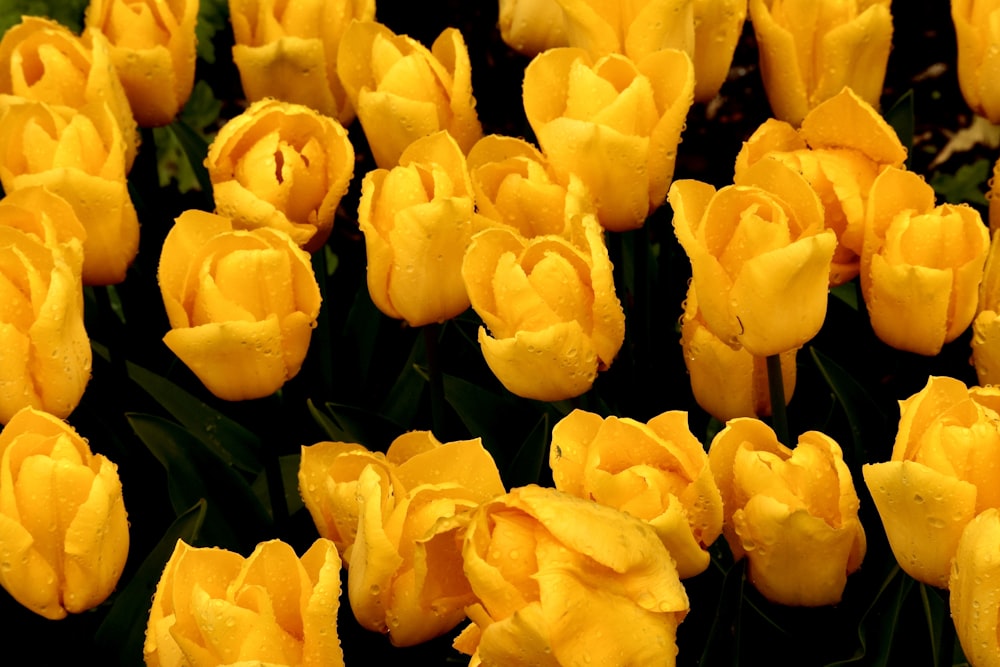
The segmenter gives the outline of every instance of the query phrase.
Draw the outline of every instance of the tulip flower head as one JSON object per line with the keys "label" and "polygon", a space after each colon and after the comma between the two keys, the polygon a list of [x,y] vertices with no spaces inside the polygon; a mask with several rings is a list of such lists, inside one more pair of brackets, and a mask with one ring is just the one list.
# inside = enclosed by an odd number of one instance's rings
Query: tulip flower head
{"label": "tulip flower head", "polygon": [[799,606],[818,606],[836,604],[841,599],[848,575],[859,568],[866,551],[865,532],[858,518],[859,500],[839,445],[824,434],[814,431],[802,434],[794,450],[782,445],[768,426],[756,419],[733,419],[714,438],[707,456],[722,495],[725,521],[723,533],[736,559],[748,558],[748,576],[756,588],[768,599],[779,604]]}
{"label": "tulip flower head", "polygon": [[864,465],[863,475],[882,520],[891,547],[901,568],[918,581],[944,588],[948,586],[949,572],[963,530],[976,515],[987,509],[1000,507],[1000,492],[995,482],[1000,470],[1000,389],[992,387],[967,387],[958,379],[932,376],[922,390],[900,402],[900,419],[890,461]]}
{"label": "tulip flower head", "polygon": [[978,212],[969,205],[935,205],[933,189],[919,175],[896,168],[886,168],[871,185],[867,212],[865,239],[861,262],[861,285],[873,328],[880,339],[895,348],[929,356],[936,355],[945,343],[952,341],[968,328],[976,313],[979,289],[990,244],[988,232]]}
{"label": "tulip flower head", "polygon": [[557,0],[499,0],[498,21],[502,39],[509,47],[522,54],[532,57],[547,49],[568,46],[568,40],[565,15]]}
{"label": "tulip flower head", "polygon": [[868,103],[877,107],[882,92],[893,29],[889,0],[749,0],[749,12],[759,48],[760,65],[766,93],[775,117],[798,126],[809,111],[847,86]]}
{"label": "tulip flower head", "polygon": [[693,280],[699,311],[711,333],[734,348],[742,347],[754,355],[764,357],[799,348],[817,334],[825,318],[830,267],[836,244],[836,233],[824,227],[823,204],[804,177],[778,160],[764,159],[751,166],[739,183],[716,191],[711,185],[691,180],[674,182],[668,195],[674,211],[673,225],[677,238],[691,261]]}
{"label": "tulip flower head", "polygon": [[341,40],[337,61],[338,74],[363,128],[377,166],[387,169],[394,167],[406,147],[421,137],[446,129],[465,153],[482,135],[482,129],[476,113],[471,81],[471,66],[466,45],[460,32],[453,28],[444,29],[429,50],[408,36],[396,34],[381,24],[369,21],[356,21],[349,26]]}
{"label": "tulip flower head", "polygon": [[199,7],[199,0],[91,0],[85,15],[85,26],[102,32],[111,43],[111,58],[124,87],[137,123],[144,128],[170,124],[187,101],[193,88],[196,56],[196,40],[195,31]]}
{"label": "tulip flower head", "polygon": [[1000,122],[1000,87],[997,83],[995,73],[1000,64],[1000,40],[994,27],[1000,16],[1000,4],[994,0],[950,0],[951,12],[958,50],[957,55],[958,80],[962,94],[967,104],[975,113],[985,117],[993,124]]}
{"label": "tulip flower head", "polygon": [[455,649],[473,656],[471,664],[488,666],[598,664],[673,665],[676,657],[676,632],[690,605],[669,553],[648,524],[625,513],[548,488],[526,486],[480,506],[471,519],[463,545],[464,571],[479,601],[467,609],[471,623],[454,642]]}
{"label": "tulip flower head", "polygon": [[693,68],[686,53],[669,49],[652,53],[635,62],[617,53],[595,60],[583,49],[563,48],[540,53],[526,68],[523,89],[524,110],[542,151],[558,181],[568,187],[571,176],[578,178],[587,188],[596,203],[599,222],[608,231],[624,231],[641,227],[649,214],[663,202],[673,174],[680,135],[693,98],[694,82]]}
{"label": "tulip flower head", "polygon": [[283,101],[307,106],[346,125],[354,119],[354,112],[337,72],[337,54],[342,35],[353,20],[372,21],[375,13],[375,0],[351,0],[332,2],[321,0],[299,0],[291,4],[274,0],[229,0],[230,18],[234,33],[233,60],[239,69],[244,93],[249,101],[254,102],[270,97]]}
{"label": "tulip flower head", "polygon": [[210,147],[205,162],[212,183],[217,212],[231,219],[236,227],[243,229],[270,227],[286,232],[301,247],[311,252],[323,246],[331,232],[337,207],[353,176],[354,150],[345,130],[337,121],[320,114],[305,106],[268,99],[253,104],[222,127]]}
{"label": "tulip flower head", "polygon": [[997,591],[996,581],[1000,578],[1000,560],[997,556],[1000,551],[1000,510],[991,508],[982,512],[972,519],[962,532],[951,567],[948,585],[950,612],[963,651],[970,664],[987,666],[996,664],[1000,653],[1000,645],[997,620],[1000,615],[1000,596]]}
{"label": "tulip flower head", "polygon": [[128,524],[116,465],[100,454],[94,455],[86,442],[69,425],[48,413],[28,407],[15,414],[0,433],[0,561],[0,583],[17,601],[35,613],[54,620],[93,608],[104,601],[114,590],[125,564],[129,547]]}
{"label": "tulip flower head", "polygon": [[549,461],[556,489],[618,509],[650,523],[676,562],[681,579],[701,573],[709,566],[708,548],[722,532],[722,500],[710,469],[704,448],[689,430],[686,412],[666,411],[644,424],[628,418],[609,417],[604,419],[593,413],[575,409],[553,427]]}
{"label": "tulip flower head", "polygon": [[148,667],[179,667],[183,665],[257,664],[300,665],[304,667],[343,667],[344,659],[337,632],[341,561],[334,545],[321,537],[299,558],[288,544],[277,540],[260,543],[249,557],[218,548],[194,548],[178,540],[157,584],[147,624],[143,655]]}
{"label": "tulip flower head", "polygon": [[191,209],[178,217],[163,243],[157,276],[171,328],[163,341],[192,370],[212,393],[225,400],[241,400],[268,396],[297,374],[306,354],[322,300],[308,254],[299,248],[287,234],[267,227],[250,231],[236,230],[228,218]]}

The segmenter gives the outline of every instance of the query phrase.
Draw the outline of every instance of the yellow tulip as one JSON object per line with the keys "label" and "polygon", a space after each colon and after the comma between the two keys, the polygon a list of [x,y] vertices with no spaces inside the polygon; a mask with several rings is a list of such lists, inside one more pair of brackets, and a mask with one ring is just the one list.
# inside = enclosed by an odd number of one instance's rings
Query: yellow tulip
{"label": "yellow tulip", "polygon": [[354,171],[354,150],[345,130],[337,121],[320,114],[305,106],[268,99],[255,103],[223,126],[210,146],[205,162],[212,184],[217,213],[229,217],[237,228],[246,229],[269,227],[285,232],[301,247],[310,252],[322,247],[330,234],[339,202],[346,192]]}
{"label": "yellow tulip", "polygon": [[996,426],[1000,418],[1000,388],[969,388],[954,378],[932,376],[923,390],[900,402],[901,417],[890,461],[864,465],[863,474],[881,518],[891,547],[901,568],[917,580],[940,587],[947,587],[950,565],[963,530],[975,515],[989,508],[1000,507],[1000,491],[995,482],[1000,470],[1000,432]]}
{"label": "yellow tulip", "polygon": [[249,101],[254,102],[270,97],[287,102],[304,105],[344,124],[350,123],[354,117],[354,111],[337,74],[337,54],[342,35],[353,20],[372,21],[375,13],[375,0],[342,0],[331,2],[320,0],[300,0],[291,4],[274,0],[229,0],[230,18],[234,32],[233,60],[239,70],[244,93]]}
{"label": "yellow tulip", "polygon": [[345,664],[337,633],[341,560],[331,541],[320,538],[299,558],[290,546],[278,540],[262,542],[248,558],[219,548],[194,548],[179,540],[165,566],[155,591],[146,630],[143,657],[148,667],[180,667],[188,665],[252,664],[299,665],[306,667],[341,667]]}
{"label": "yellow tulip", "polygon": [[693,61],[695,81],[695,101],[708,102],[716,96],[729,71],[735,49],[741,35],[747,12],[747,0],[642,0],[638,2],[622,3],[605,0],[556,0],[563,11],[568,45],[585,49],[595,59],[611,53],[623,54],[636,61],[655,51],[668,48],[685,51]]}
{"label": "yellow tulip", "polygon": [[612,267],[600,228],[592,212],[586,210],[578,196],[567,198],[567,225],[576,243],[559,236],[539,236],[529,240],[506,228],[489,229],[477,234],[466,252],[462,265],[462,274],[472,306],[486,325],[479,329],[478,339],[487,365],[510,392],[525,397],[551,402],[577,396],[589,390],[599,371],[609,368],[624,340],[624,315],[614,289]]}
{"label": "yellow tulip", "polygon": [[[972,361],[975,366],[980,385],[1000,385],[1000,316],[1000,255],[1000,235],[994,233],[983,272],[983,279],[980,285],[976,314],[972,324],[973,334],[971,343],[972,351]],[[991,201],[991,214],[993,206]]]}
{"label": "yellow tulip", "polygon": [[100,109],[106,103],[119,124],[126,148],[126,172],[136,156],[139,139],[136,122],[116,71],[110,60],[110,46],[103,34],[95,30],[87,30],[81,39],[59,23],[45,18],[24,16],[20,23],[7,30],[0,42],[0,96],[7,94],[86,112],[96,106],[99,110],[90,113],[104,113]]}
{"label": "yellow tulip", "polygon": [[[689,287],[681,323],[681,342],[684,360],[690,379],[693,395],[699,406],[722,423],[737,417],[758,417],[772,414],[765,358],[753,355],[743,348],[734,349],[713,334],[706,324],[698,309],[696,294]],[[795,388],[797,348],[780,353],[784,395],[786,403],[791,400]]]}
{"label": "yellow tulip", "polygon": [[963,651],[970,664],[983,667],[997,664],[1000,659],[1000,642],[998,638],[998,619],[1000,615],[1000,591],[996,583],[1000,573],[1000,514],[995,507],[982,512],[972,519],[963,531],[951,567],[948,586],[950,593],[949,601],[952,620]]}
{"label": "yellow tulip", "polygon": [[693,101],[694,77],[690,59],[682,52],[674,50],[656,51],[635,62],[615,53],[594,61],[583,49],[565,48],[548,50],[533,59],[524,72],[523,99],[527,118],[558,181],[567,187],[572,174],[581,180],[594,198],[601,226],[614,232],[640,228],[648,215],[663,202],[673,174],[677,149],[687,113]]}
{"label": "yellow tulip", "polygon": [[0,200],[0,305],[0,395],[0,424],[6,423],[26,405],[43,410],[59,417],[67,417],[79,403],[90,378],[92,355],[89,338],[84,327],[81,270],[83,255],[77,233],[83,232],[72,209],[63,199],[40,187],[30,187],[13,193]]}
{"label": "yellow tulip", "polygon": [[143,127],[162,126],[170,123],[187,101],[193,88],[196,57],[196,26],[199,8],[199,0],[90,0],[85,16],[85,26],[104,33],[111,45],[111,58],[126,92],[136,121]]}
{"label": "yellow tulip", "polygon": [[502,40],[515,51],[528,56],[534,56],[547,49],[568,46],[568,39],[564,13],[557,0],[499,0],[498,21]]}
{"label": "yellow tulip", "polygon": [[504,493],[504,487],[492,458],[478,439],[443,444],[413,457],[396,468],[402,487],[386,486],[386,479],[370,466],[361,472],[358,482],[359,523],[348,578],[348,590],[353,611],[359,623],[368,629],[388,633],[394,646],[408,646],[418,644],[451,630],[465,617],[465,608],[476,600],[467,581],[459,575],[462,565],[461,542],[469,513],[482,503]]}
{"label": "yellow tulip", "polygon": [[775,117],[797,126],[811,109],[848,86],[860,97],[877,108],[881,96],[893,31],[889,0],[749,0],[750,19],[758,42],[760,66],[766,93]]}
{"label": "yellow tulip", "polygon": [[526,238],[549,234],[561,235],[565,232],[566,222],[565,210],[567,189],[552,178],[544,157],[534,146],[522,139],[490,134],[477,142],[470,151],[467,160],[477,211],[493,221],[507,225]]}
{"label": "yellow tulip", "polygon": [[467,609],[471,623],[455,641],[456,649],[473,656],[470,664],[497,667],[540,665],[675,665],[677,628],[689,609],[688,599],[670,555],[649,525],[623,512],[546,488],[528,485],[483,505],[473,514],[463,543],[464,571],[479,601]]}
{"label": "yellow tulip", "polygon": [[887,166],[902,167],[906,158],[906,152],[895,132],[873,108],[847,87],[836,95],[820,103],[806,115],[799,130],[784,121],[771,119],[762,124],[744,144],[736,160],[734,183],[740,183],[748,169],[762,159],[777,159],[803,174],[820,197],[825,209],[825,226],[835,231],[839,242],[831,264],[830,285],[835,286],[850,280],[859,273],[864,239],[866,205],[872,181]]}
{"label": "yellow tulip", "polygon": [[933,189],[918,174],[888,167],[875,180],[870,188],[861,266],[861,284],[874,331],[880,339],[895,348],[925,355],[936,355],[945,343],[952,341],[968,328],[974,317],[978,301],[978,292],[989,247],[989,236],[978,212],[970,206],[945,204],[935,207]]}
{"label": "yellow tulip", "polygon": [[974,112],[989,119],[993,123],[1000,123],[1000,87],[996,82],[1000,65],[1000,38],[995,25],[1000,16],[1000,4],[995,0],[951,0],[951,14],[954,26],[957,45],[957,69],[960,88],[965,101]]}
{"label": "yellow tulip", "polygon": [[690,432],[685,411],[664,412],[644,424],[628,418],[609,417],[605,419],[594,413],[575,410],[556,424],[552,431],[549,461],[557,490],[612,507],[649,522],[675,561],[681,579],[703,573],[710,561],[707,549],[722,532],[722,500],[708,464],[708,458],[702,445]]}
{"label": "yellow tulip", "polygon": [[0,434],[0,562],[0,584],[20,603],[32,611],[49,619],[62,619],[69,613],[83,612],[103,602],[113,591],[124,568],[129,546],[128,523],[116,466],[102,455],[92,453],[86,441],[64,422],[48,413],[25,407],[11,419]]}
{"label": "yellow tulip", "polygon": [[227,218],[191,209],[179,216],[163,243],[158,270],[159,285],[172,329],[164,337],[165,344],[192,370],[213,394],[226,400],[242,400],[270,395],[298,373],[306,354],[319,311],[321,297],[308,255],[283,232],[266,228],[249,231],[235,230]]}
{"label": "yellow tulip", "polygon": [[450,134],[442,131],[416,140],[401,155],[399,165],[391,169],[376,169],[364,176],[358,214],[360,227],[365,237],[368,263],[367,278],[370,295],[376,306],[389,317],[406,320],[412,327],[444,321],[460,314],[470,306],[461,274],[462,258],[472,236],[483,224],[473,214],[473,196],[464,154]]}
{"label": "yellow tulip", "polygon": [[859,500],[839,445],[823,433],[811,431],[801,435],[794,450],[782,445],[768,426],[755,419],[738,418],[730,421],[711,443],[708,458],[723,498],[725,520],[723,532],[736,560],[747,557],[749,579],[767,599],[780,604],[799,606],[819,606],[839,603],[848,575],[859,568],[866,550],[865,532],[858,518]]}
{"label": "yellow tulip", "polygon": [[125,181],[125,146],[119,127],[107,105],[99,107],[100,113],[89,114],[40,102],[28,101],[11,105],[0,117],[0,182],[7,193],[26,187],[44,186],[70,203],[86,231],[83,241],[84,260],[82,277],[85,285],[103,285],[121,283],[138,250],[139,224]]}
{"label": "yellow tulip", "polygon": [[825,229],[822,202],[802,175],[775,159],[760,160],[744,173],[740,183],[716,191],[711,185],[690,179],[673,183],[668,196],[674,211],[673,225],[676,236],[689,257],[693,275],[692,289],[696,294],[698,307],[707,327],[717,337],[735,349],[741,346],[754,355],[764,357],[800,348],[820,330],[826,315],[828,279],[837,239],[833,230]]}
{"label": "yellow tulip", "polygon": [[444,29],[429,50],[408,36],[398,35],[377,22],[356,21],[349,26],[342,37],[337,58],[338,74],[363,128],[377,166],[388,169],[395,166],[406,147],[421,137],[446,129],[466,153],[482,135],[482,129],[476,113],[471,81],[471,68],[467,48],[460,32],[453,28]]}

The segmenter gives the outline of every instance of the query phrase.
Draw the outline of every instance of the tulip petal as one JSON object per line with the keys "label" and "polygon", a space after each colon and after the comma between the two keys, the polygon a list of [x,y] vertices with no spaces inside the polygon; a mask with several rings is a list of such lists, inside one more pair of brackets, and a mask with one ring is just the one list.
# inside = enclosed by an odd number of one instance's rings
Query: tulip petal
{"label": "tulip petal", "polygon": [[997,622],[1000,615],[1000,592],[993,583],[1000,574],[1000,562],[996,555],[1000,550],[1000,539],[997,509],[991,508],[972,519],[962,533],[951,568],[948,584],[950,595],[950,610],[963,651],[971,664],[990,665],[1000,653],[1000,641],[998,641]]}

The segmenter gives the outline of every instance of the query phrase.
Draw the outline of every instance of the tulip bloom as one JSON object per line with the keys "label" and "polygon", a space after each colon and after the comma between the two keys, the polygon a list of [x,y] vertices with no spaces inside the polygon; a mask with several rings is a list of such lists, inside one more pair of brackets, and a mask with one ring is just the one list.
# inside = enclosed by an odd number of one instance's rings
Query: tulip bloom
{"label": "tulip bloom", "polygon": [[974,112],[989,119],[994,124],[1000,122],[1000,87],[996,82],[997,69],[1000,65],[1000,42],[994,27],[999,17],[1000,4],[995,0],[951,0],[951,13],[954,25],[958,50],[957,65],[960,88],[965,101]]}
{"label": "tulip bloom", "polygon": [[44,186],[70,203],[86,231],[83,241],[84,260],[82,277],[85,285],[103,285],[121,283],[138,250],[139,224],[125,181],[125,144],[118,125],[107,105],[99,108],[103,113],[87,114],[64,107],[54,107],[42,102],[28,102],[12,104],[0,117],[0,183],[8,194],[24,187]]}
{"label": "tulip bloom", "polygon": [[187,101],[193,88],[196,56],[196,40],[195,31],[199,7],[199,0],[91,0],[85,15],[85,26],[103,32],[111,44],[111,57],[128,97],[136,121],[143,127],[163,126],[170,123]]}
{"label": "tulip bloom", "polygon": [[[755,417],[772,415],[772,410],[768,381],[766,359],[752,354],[743,348],[734,349],[713,334],[706,324],[698,309],[696,293],[689,287],[681,323],[681,342],[684,360],[690,379],[693,395],[699,406],[722,423],[737,417]],[[786,404],[790,401],[794,391],[796,379],[797,348],[780,353],[783,388]]]}
{"label": "tulip bloom", "polygon": [[103,456],[93,454],[88,445],[69,425],[48,413],[25,407],[11,419],[0,434],[0,551],[4,565],[0,570],[0,584],[20,603],[35,613],[54,620],[93,608],[105,600],[114,589],[124,567],[129,547],[128,523],[116,466]]}
{"label": "tulip bloom", "polygon": [[869,196],[866,230],[861,266],[861,284],[874,331],[880,339],[895,348],[926,355],[936,355],[944,344],[955,339],[969,326],[975,316],[979,287],[989,249],[989,236],[978,212],[970,206],[946,204],[934,207],[934,190],[917,174],[890,167],[883,171],[872,184]]}
{"label": "tulip bloom", "polygon": [[824,434],[814,431],[802,434],[794,450],[782,445],[768,426],[757,419],[733,419],[713,440],[708,455],[711,468],[722,495],[725,520],[723,533],[736,559],[748,557],[748,576],[756,588],[773,603],[800,606],[817,606],[835,604],[840,601],[848,575],[859,568],[866,550],[865,532],[858,518],[859,500],[839,445]]}
{"label": "tulip bloom", "polygon": [[873,107],[845,87],[841,92],[818,105],[806,115],[799,130],[784,121],[771,119],[762,124],[744,144],[736,160],[734,183],[740,183],[748,169],[762,159],[777,159],[803,175],[820,197],[825,210],[825,226],[835,231],[838,242],[831,266],[830,285],[835,286],[850,280],[860,272],[860,257],[863,251],[866,209],[870,189],[875,177],[887,166],[903,168],[907,153],[895,132]]}
{"label": "tulip bloom", "polygon": [[290,546],[278,540],[260,543],[248,558],[219,548],[192,548],[179,539],[162,573],[152,601],[143,652],[148,667],[180,667],[184,665],[254,664],[299,665],[306,667],[343,667],[344,661],[337,633],[341,561],[331,541],[320,538],[299,558]]}
{"label": "tulip bloom", "polygon": [[676,562],[681,579],[699,574],[708,567],[710,559],[707,549],[722,532],[722,500],[708,464],[708,458],[702,445],[689,431],[686,412],[674,411],[662,413],[645,424],[626,418],[609,417],[605,419],[594,413],[575,410],[556,424],[552,431],[549,462],[557,490],[612,507],[649,522]]}
{"label": "tulip bloom", "polygon": [[406,147],[421,137],[446,129],[466,153],[483,134],[476,112],[471,82],[471,68],[467,48],[460,32],[452,27],[442,31],[429,50],[418,42],[404,35],[397,35],[378,22],[358,21],[351,24],[342,37],[337,58],[338,74],[361,123],[377,165],[387,169],[395,166]]}
{"label": "tulip bloom", "polygon": [[476,600],[465,578],[457,575],[462,567],[462,539],[469,512],[505,491],[494,461],[478,439],[441,444],[428,432],[412,432],[392,443],[394,448],[410,456],[395,466],[396,483],[371,466],[364,468],[357,482],[358,524],[348,576],[348,589],[351,605],[358,623],[371,630],[389,633],[393,645],[406,646],[421,643],[448,631],[465,618],[465,608]]}
{"label": "tulip bloom", "polygon": [[24,16],[20,23],[7,30],[0,42],[0,95],[8,94],[57,106],[66,106],[79,111],[102,114],[105,103],[117,121],[126,146],[126,171],[130,168],[136,154],[139,141],[137,126],[126,95],[110,58],[110,46],[103,34],[95,30],[87,30],[81,39],[64,26],[46,18]]}
{"label": "tulip bloom", "polygon": [[400,157],[400,164],[392,169],[375,169],[364,177],[358,215],[360,227],[365,236],[368,261],[367,278],[371,298],[378,308],[389,317],[406,320],[411,326],[442,322],[458,315],[469,307],[469,299],[461,274],[462,258],[473,234],[483,225],[474,218],[472,190],[463,153],[452,136],[444,131],[416,140]]}
{"label": "tulip bloom", "polygon": [[41,187],[31,187],[13,193],[0,201],[0,303],[4,306],[0,314],[0,424],[6,423],[26,405],[43,410],[59,417],[67,417],[77,406],[90,378],[92,355],[89,338],[84,327],[81,270],[83,259],[82,247],[75,234],[83,231],[71,207],[62,199]]}
{"label": "tulip bloom", "polygon": [[1000,507],[1000,491],[995,482],[1000,470],[1000,388],[968,388],[960,381],[946,377],[931,377],[923,390],[900,402],[901,417],[890,461],[864,465],[864,478],[881,517],[891,547],[901,568],[917,580],[940,587],[947,587],[951,560],[955,555],[962,532],[974,516],[989,508]]}
{"label": "tulip bloom", "polygon": [[565,22],[565,15],[557,0],[499,0],[498,21],[502,39],[509,47],[527,56],[534,56],[547,49],[568,46],[568,37]]}
{"label": "tulip bloom", "polygon": [[675,665],[677,628],[689,609],[688,599],[669,553],[648,524],[623,512],[546,488],[528,485],[483,505],[473,514],[463,543],[464,571],[479,601],[467,609],[471,623],[453,643],[459,651],[473,656],[470,664],[491,667],[514,665],[581,665],[592,661],[596,665]]}
{"label": "tulip bloom", "polygon": [[192,370],[212,393],[225,400],[242,400],[270,395],[298,373],[306,354],[320,306],[320,293],[308,255],[283,232],[266,228],[249,231],[235,230],[227,218],[191,209],[180,215],[163,243],[158,270],[158,281],[172,329],[164,337],[164,342]]}
{"label": "tulip bloom", "polygon": [[565,212],[567,188],[554,180],[550,173],[544,156],[532,145],[522,139],[490,134],[477,142],[469,153],[467,160],[477,211],[487,218],[512,228],[526,238],[548,234],[562,235],[566,230]]}
{"label": "tulip bloom", "polygon": [[526,68],[523,90],[524,106],[528,120],[558,181],[568,187],[571,175],[580,179],[594,198],[601,226],[614,232],[640,228],[648,215],[663,202],[673,174],[677,148],[685,119],[693,100],[694,76],[689,57],[677,50],[656,51],[635,62],[615,53],[593,61],[584,49],[551,49],[537,56]]}
{"label": "tulip bloom", "polygon": [[1000,615],[1000,597],[996,584],[1000,571],[1000,513],[995,507],[982,512],[972,519],[962,532],[951,567],[948,586],[951,615],[963,652],[971,665],[995,665],[1000,654],[1000,642],[998,638],[998,619]]}
{"label": "tulip bloom", "polygon": [[212,183],[217,212],[231,219],[237,228],[246,229],[269,227],[285,232],[301,247],[310,252],[317,250],[326,242],[332,228],[337,207],[346,192],[354,171],[354,150],[345,130],[339,123],[304,106],[269,99],[255,103],[223,126],[210,146],[205,162]]}
{"label": "tulip bloom", "polygon": [[320,0],[299,0],[292,4],[270,0],[229,0],[230,18],[234,33],[233,60],[239,69],[244,93],[249,101],[254,102],[270,97],[287,102],[304,105],[344,124],[350,123],[355,114],[337,74],[337,54],[342,35],[353,20],[372,21],[375,13],[375,0],[351,0],[332,2]]}
{"label": "tulip bloom", "polygon": [[801,347],[818,332],[825,318],[830,267],[836,244],[836,233],[824,227],[823,205],[804,177],[777,160],[761,160],[749,169],[738,184],[716,190],[710,185],[694,180],[677,181],[670,189],[669,199],[674,211],[673,228],[691,263],[693,275],[692,287],[704,322],[714,335],[733,348],[743,347],[753,355],[765,357]]}
{"label": "tulip bloom", "polygon": [[809,110],[848,87],[870,104],[877,107],[882,92],[893,29],[889,0],[749,0],[750,19],[758,42],[761,71],[767,96],[776,117],[798,127]]}
{"label": "tulip bloom", "polygon": [[476,235],[464,256],[462,274],[472,306],[486,325],[479,329],[478,339],[488,366],[509,391],[523,397],[553,402],[580,395],[591,387],[599,370],[608,369],[624,341],[624,315],[614,289],[612,268],[601,230],[592,212],[585,211],[579,198],[567,199],[568,226],[579,245],[558,236],[540,236],[529,240],[506,228],[488,229]]}

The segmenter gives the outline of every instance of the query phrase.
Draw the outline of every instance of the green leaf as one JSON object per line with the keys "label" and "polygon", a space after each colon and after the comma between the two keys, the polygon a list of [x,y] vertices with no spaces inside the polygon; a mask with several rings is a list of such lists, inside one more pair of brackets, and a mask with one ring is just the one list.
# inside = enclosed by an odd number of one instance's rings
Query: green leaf
{"label": "green leaf", "polygon": [[[839,667],[861,661],[866,658],[868,649],[867,636],[867,619],[871,616],[881,600],[885,592],[896,579],[905,579],[900,568],[897,563],[892,568],[882,583],[870,604],[861,617],[858,625],[857,634],[859,642],[859,648],[852,657],[845,660],[829,663],[826,667]],[[893,621],[898,618],[900,599],[898,595],[894,609]],[[883,660],[888,654],[888,646],[892,641],[883,646]]]}
{"label": "green leaf", "polygon": [[991,176],[992,164],[987,158],[979,158],[974,163],[961,165],[953,175],[938,171],[934,172],[929,181],[935,192],[947,202],[954,204],[966,203],[977,204],[984,207],[990,205],[982,189]]}
{"label": "green leaf", "polygon": [[[286,504],[290,516],[305,507],[299,492],[298,472],[301,456],[297,453],[279,457],[279,462]],[[262,504],[266,504],[270,499],[267,476],[262,472],[253,482],[252,488],[255,495]]]}
{"label": "green leaf", "polygon": [[241,425],[204,403],[165,378],[131,362],[127,362],[129,377],[141,387],[195,437],[226,463],[249,473],[256,474],[262,470],[262,445],[259,438]]}
{"label": "green leaf", "polygon": [[411,424],[418,413],[423,395],[424,390],[428,385],[428,379],[425,374],[421,372],[421,367],[426,364],[426,346],[423,337],[416,337],[410,354],[401,372],[382,405],[380,411],[386,418],[395,423],[403,425]]}
{"label": "green leaf", "polygon": [[[176,140],[200,190],[208,201],[212,201],[212,185],[206,168],[203,162],[207,155],[209,143],[200,133],[189,125],[182,117],[178,117],[171,124],[160,129],[170,132]],[[180,169],[181,159],[177,157],[177,168]],[[158,165],[163,163],[158,153]],[[161,168],[161,182],[162,180],[162,166]]]}
{"label": "green leaf", "polygon": [[13,26],[20,23],[22,16],[41,16],[50,18],[67,27],[75,33],[79,34],[82,28],[84,11],[90,0],[4,0],[0,9],[0,35]]}
{"label": "green leaf", "polygon": [[514,488],[539,482],[544,463],[547,459],[550,443],[550,419],[548,413],[543,413],[541,417],[525,439],[509,466],[503,471],[501,476],[508,488]]}
{"label": "green leaf", "polygon": [[401,426],[387,419],[379,413],[356,406],[336,403],[326,403],[323,410],[318,409],[310,400],[308,405],[311,413],[318,424],[332,440],[360,444],[371,450],[385,451],[390,443],[404,430]]}
{"label": "green leaf", "polygon": [[907,150],[907,157],[906,166],[910,167],[913,142],[915,133],[914,91],[909,89],[899,97],[885,113],[884,118],[896,133],[901,143]]}
{"label": "green leaf", "polygon": [[229,18],[228,5],[227,0],[200,0],[198,20],[196,25],[197,51],[197,56],[209,64],[214,64],[216,60],[213,40],[216,33],[225,29]]}
{"label": "green leaf", "polygon": [[[504,471],[512,463],[507,442],[502,441],[503,435],[518,431],[516,425],[524,423],[525,407],[531,405],[510,394],[498,394],[458,377],[445,374],[443,380],[446,401],[454,410],[471,435],[483,438],[483,445],[493,456],[499,468]],[[532,424],[537,413],[532,413]]]}
{"label": "green leaf", "polygon": [[97,631],[95,638],[96,643],[118,652],[120,665],[142,664],[144,636],[150,609],[150,603],[163,570],[174,550],[178,540],[182,540],[191,545],[197,544],[206,515],[207,505],[201,498],[191,507],[179,514],[125,586],[115,595],[113,605]]}

